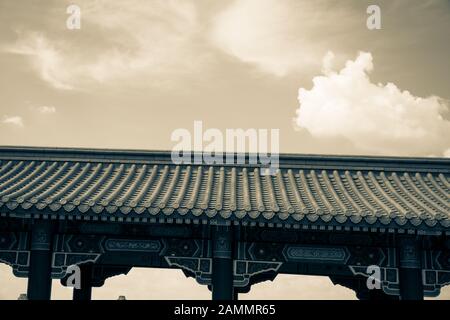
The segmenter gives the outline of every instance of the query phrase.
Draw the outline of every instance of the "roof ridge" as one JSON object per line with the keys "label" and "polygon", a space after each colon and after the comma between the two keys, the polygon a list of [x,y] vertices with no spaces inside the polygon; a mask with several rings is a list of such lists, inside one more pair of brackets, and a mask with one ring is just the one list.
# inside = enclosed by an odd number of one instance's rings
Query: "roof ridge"
{"label": "roof ridge", "polygon": [[[54,147],[12,146],[0,146],[0,159],[53,159],[74,161],[79,160],[86,160],[121,161],[126,162],[136,160],[152,161],[164,163],[172,162],[171,151],[165,150],[118,149],[80,148]],[[367,167],[374,169],[388,167],[421,167],[447,169],[450,170],[450,158],[428,157],[372,156],[374,155],[339,155],[278,153],[279,161],[281,167],[291,164],[300,165],[319,164],[327,168],[338,167],[342,165],[346,166]],[[262,165],[258,158],[256,164],[249,161],[254,153],[224,153],[218,152],[217,157],[223,156],[223,163],[217,163],[211,164],[212,166],[221,165],[235,165],[239,166],[243,164],[251,165],[257,167]],[[199,151],[191,151],[191,159],[195,159],[195,155],[201,154],[201,160],[206,153]],[[210,165],[203,161],[200,163],[191,162],[182,164],[205,165]],[[229,163],[226,157],[227,154],[232,156],[233,162]],[[243,155],[244,163],[240,163],[236,160]]]}

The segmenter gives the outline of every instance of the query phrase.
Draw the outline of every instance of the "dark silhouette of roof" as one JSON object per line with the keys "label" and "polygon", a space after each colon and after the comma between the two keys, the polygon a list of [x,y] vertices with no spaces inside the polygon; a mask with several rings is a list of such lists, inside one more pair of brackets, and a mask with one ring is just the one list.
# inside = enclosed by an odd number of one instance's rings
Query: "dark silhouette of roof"
{"label": "dark silhouette of roof", "polygon": [[367,231],[380,231],[407,230],[411,232],[426,232],[439,233],[448,231],[450,224],[450,159],[438,158],[418,158],[306,155],[280,155],[280,168],[275,175],[260,175],[261,164],[252,164],[174,165],[168,151],[150,151],[15,147],[0,147],[0,214],[28,217],[43,215],[56,219],[75,219],[121,221],[185,223],[230,223],[246,225],[265,225],[279,227],[330,229],[347,229]]}

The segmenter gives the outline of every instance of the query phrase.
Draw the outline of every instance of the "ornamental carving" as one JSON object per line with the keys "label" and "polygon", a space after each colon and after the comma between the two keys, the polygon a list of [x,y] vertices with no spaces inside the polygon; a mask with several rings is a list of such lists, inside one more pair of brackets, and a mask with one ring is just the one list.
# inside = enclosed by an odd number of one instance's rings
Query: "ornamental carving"
{"label": "ornamental carving", "polygon": [[109,239],[105,241],[105,249],[109,251],[136,251],[155,252],[159,252],[162,247],[160,241],[156,240],[141,240],[119,239]]}
{"label": "ornamental carving", "polygon": [[284,254],[287,261],[304,261],[315,262],[344,263],[348,260],[349,256],[350,256],[348,250],[344,247],[320,247],[304,246],[288,245],[285,247]]}

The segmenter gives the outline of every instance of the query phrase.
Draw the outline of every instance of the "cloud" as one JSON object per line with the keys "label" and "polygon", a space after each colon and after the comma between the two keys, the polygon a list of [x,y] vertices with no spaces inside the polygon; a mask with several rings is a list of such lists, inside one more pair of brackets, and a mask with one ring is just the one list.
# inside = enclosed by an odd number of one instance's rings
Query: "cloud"
{"label": "cloud", "polygon": [[103,84],[114,81],[142,75],[160,76],[164,73],[168,75],[178,74],[195,68],[198,52],[193,52],[191,42],[197,31],[197,14],[195,6],[189,1],[174,0],[168,1],[162,0],[143,2],[135,0],[126,3],[102,0],[92,1],[80,1],[76,3],[81,9],[81,30],[65,30],[60,33],[46,33],[31,31],[19,31],[17,41],[4,47],[4,51],[26,56],[41,78],[56,89],[82,89],[93,83]]}
{"label": "cloud", "polygon": [[324,60],[324,75],[313,77],[313,87],[309,90],[300,87],[298,98],[300,104],[295,121],[298,127],[307,129],[314,137],[325,138],[343,137],[352,142],[357,149],[369,154],[439,156],[447,154],[450,147],[450,108],[448,102],[436,96],[432,96],[425,98],[415,96],[407,91],[401,91],[394,83],[380,84],[372,83],[368,75],[374,68],[371,53],[361,52],[354,61],[347,61],[344,67],[338,72],[331,70],[332,53],[328,53]]}
{"label": "cloud", "polygon": [[54,112],[56,112],[56,108],[52,106],[41,106],[36,109],[41,113],[46,114],[56,113]]}
{"label": "cloud", "polygon": [[12,125],[18,127],[24,127],[23,119],[19,116],[10,116],[4,115],[6,116],[3,116],[1,123]]}
{"label": "cloud", "polygon": [[42,79],[49,83],[54,87],[60,89],[72,89],[73,87],[67,83],[69,79],[69,71],[62,55],[61,51],[57,50],[44,35],[37,33],[30,33],[25,35],[18,41],[15,44],[5,47],[4,50],[11,53],[27,56],[29,58],[30,62]]}
{"label": "cloud", "polygon": [[[210,37],[213,43],[226,52],[244,62],[253,64],[263,71],[278,76],[284,76],[291,72],[300,71],[313,67],[321,66],[317,58],[325,53],[331,42],[336,43],[351,30],[353,34],[362,28],[354,28],[355,18],[351,18],[351,8],[337,7],[321,1],[306,1],[288,0],[284,1],[272,0],[241,0],[234,2],[230,5],[214,19]],[[333,32],[329,32],[329,27],[334,21],[338,22],[333,27]]]}

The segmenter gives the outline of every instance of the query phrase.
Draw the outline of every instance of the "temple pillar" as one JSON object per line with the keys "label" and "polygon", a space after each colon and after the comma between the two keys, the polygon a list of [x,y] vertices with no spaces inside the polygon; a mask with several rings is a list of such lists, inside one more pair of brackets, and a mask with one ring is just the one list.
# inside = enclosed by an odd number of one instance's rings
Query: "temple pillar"
{"label": "temple pillar", "polygon": [[51,246],[52,244],[52,224],[48,221],[38,220],[33,223],[31,237],[31,243],[30,266],[28,278],[27,297],[30,300],[50,300],[51,296],[51,285],[52,281],[51,276],[52,252]]}
{"label": "temple pillar", "polygon": [[91,300],[92,290],[92,265],[90,264],[86,264],[84,265],[80,265],[81,277],[80,285],[80,289],[73,288],[73,300],[77,300],[82,301]]}
{"label": "temple pillar", "polygon": [[359,300],[381,301],[386,300],[392,300],[394,301],[399,300],[399,297],[395,295],[390,295],[386,294],[383,290],[379,289],[371,289],[373,290],[365,289],[361,289],[358,291],[356,291],[356,295]]}
{"label": "temple pillar", "polygon": [[399,240],[399,271],[400,293],[401,300],[423,300],[424,295],[421,264],[420,245],[414,237],[405,237]]}
{"label": "temple pillar", "polygon": [[212,231],[213,251],[212,285],[212,300],[231,300],[234,298],[233,287],[233,270],[232,247],[232,234],[231,227],[227,226],[214,226]]}

